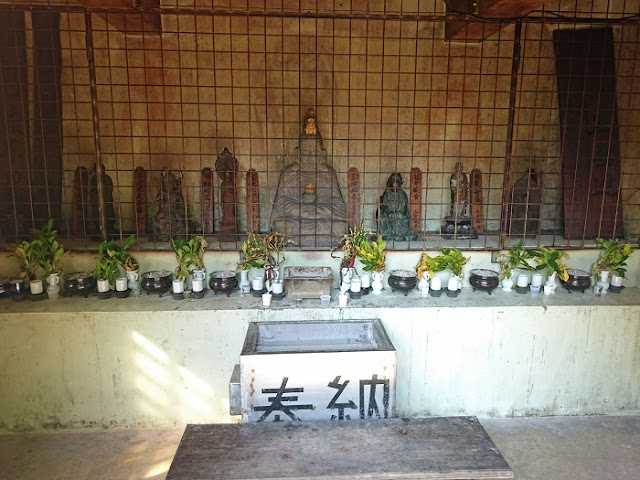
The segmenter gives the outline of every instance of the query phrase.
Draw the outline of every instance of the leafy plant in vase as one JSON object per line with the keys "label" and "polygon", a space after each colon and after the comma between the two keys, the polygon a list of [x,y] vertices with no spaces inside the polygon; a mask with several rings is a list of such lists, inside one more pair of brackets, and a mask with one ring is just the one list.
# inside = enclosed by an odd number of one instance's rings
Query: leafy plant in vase
{"label": "leafy plant in vase", "polygon": [[372,271],[372,293],[376,294],[380,294],[383,286],[382,281],[384,277],[384,272],[386,268],[386,251],[385,253],[386,243],[382,237],[378,234],[375,240],[370,242],[366,237],[361,239],[359,243],[356,247],[357,255],[363,265],[363,271]]}
{"label": "leafy plant in vase", "polygon": [[434,273],[444,271],[447,267],[447,263],[446,258],[442,255],[438,255],[434,257],[430,257],[426,252],[423,252],[420,257],[419,261],[415,268],[418,281],[418,289],[423,295],[429,293],[429,280],[431,280],[432,286],[431,292],[432,296],[440,296],[441,292],[441,280],[438,278],[436,282],[433,281]]}
{"label": "leafy plant in vase", "polygon": [[[137,282],[137,273],[139,265],[135,258],[127,252],[129,248],[135,244],[136,239],[136,235],[130,235],[125,241],[122,247],[117,244],[114,240],[103,240],[100,244],[98,250],[98,257],[95,269],[92,276],[98,280],[98,291],[103,294],[107,294],[109,289],[105,290],[101,286],[101,280],[106,280],[111,287],[115,286],[116,280],[120,275],[120,268],[124,269],[128,278],[130,284],[135,272],[135,279]],[[127,285],[129,289],[133,286]]]}
{"label": "leafy plant in vase", "polygon": [[171,242],[171,247],[174,252],[178,264],[174,271],[175,277],[172,284],[173,298],[179,300],[184,298],[185,281],[189,274],[190,259],[188,242],[173,239]]}
{"label": "leafy plant in vase", "polygon": [[57,239],[57,230],[54,230],[53,223],[53,219],[51,219],[43,225],[41,229],[33,229],[32,233],[34,237],[33,244],[35,258],[39,267],[45,271],[44,279],[48,285],[47,288],[47,293],[50,299],[56,299],[60,289],[60,275],[63,270],[60,264],[60,261],[66,252],[63,246]]}
{"label": "leafy plant in vase", "polygon": [[361,242],[366,240],[374,232],[368,232],[364,230],[363,222],[358,226],[351,227],[348,234],[343,235],[340,246],[332,250],[331,255],[332,258],[339,258],[333,255],[340,249],[343,255],[340,262],[341,282],[345,276],[350,274],[351,270],[355,271],[355,261],[358,255],[357,247]]}
{"label": "leafy plant in vase", "polygon": [[626,274],[626,261],[631,255],[635,251],[629,243],[623,244],[613,241],[608,241],[599,237],[597,240],[599,246],[603,251],[591,268],[592,272],[596,277],[598,281],[597,285],[598,289],[604,293],[609,288],[609,284],[617,291],[621,290],[622,284],[622,280]]}
{"label": "leafy plant in vase", "polygon": [[21,271],[19,277],[23,279],[27,288],[30,281],[36,279],[36,270],[39,265],[37,248],[35,242],[30,242],[25,240],[17,243],[14,247],[14,254],[9,256],[10,258],[19,260],[21,264]]}
{"label": "leafy plant in vase", "polygon": [[201,298],[204,294],[206,275],[203,259],[204,254],[209,244],[206,241],[203,236],[197,235],[193,235],[188,242],[188,255],[191,260],[189,265],[194,267],[190,271],[192,278],[192,292],[196,298]]}
{"label": "leafy plant in vase", "polygon": [[470,257],[465,257],[459,249],[440,248],[446,263],[446,267],[453,273],[448,282],[448,288],[447,295],[451,297],[456,297],[461,288],[462,284],[462,268],[470,259]]}
{"label": "leafy plant in vase", "polygon": [[529,251],[523,248],[523,240],[520,240],[518,244],[514,245],[507,253],[502,253],[497,257],[497,261],[500,266],[500,278],[502,281],[502,287],[503,291],[511,291],[514,284],[513,273],[514,275],[514,270],[519,268],[524,270],[531,271],[535,269],[527,261],[533,257]]}
{"label": "leafy plant in vase", "polygon": [[280,282],[280,277],[279,266],[286,259],[281,252],[286,246],[295,243],[284,234],[276,231],[271,231],[265,235],[260,235],[249,231],[247,239],[243,244],[242,249],[244,256],[238,265],[238,270],[242,272],[251,268],[265,268],[263,280],[269,292],[274,282]]}
{"label": "leafy plant in vase", "polygon": [[550,294],[555,293],[556,287],[555,279],[557,277],[566,282],[569,278],[568,267],[562,260],[564,256],[569,257],[564,251],[558,250],[551,247],[545,247],[541,246],[536,250],[526,250],[538,264],[535,268],[536,271],[543,271],[547,273],[548,278],[544,285],[544,294]]}

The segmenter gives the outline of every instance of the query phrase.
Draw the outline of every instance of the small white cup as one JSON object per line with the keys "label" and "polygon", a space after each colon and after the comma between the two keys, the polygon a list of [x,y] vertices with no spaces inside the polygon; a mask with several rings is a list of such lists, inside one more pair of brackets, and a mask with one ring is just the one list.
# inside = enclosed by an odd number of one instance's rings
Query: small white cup
{"label": "small white cup", "polygon": [[430,286],[431,290],[437,291],[441,290],[442,286],[441,283],[441,279],[438,277],[434,277],[431,279]]}
{"label": "small white cup", "polygon": [[195,292],[202,292],[204,289],[204,280],[198,278],[194,278],[192,281],[192,291]]}
{"label": "small white cup", "polygon": [[262,294],[262,300],[263,306],[265,306],[267,307],[271,305],[272,298],[272,294],[270,293],[266,293]]}
{"label": "small white cup", "polygon": [[517,276],[516,285],[519,287],[527,287],[529,284],[529,279],[528,275],[524,274],[520,274]]}
{"label": "small white cup", "polygon": [[623,279],[624,278],[616,274],[612,274],[610,278],[610,285],[614,287],[618,287],[622,286]]}
{"label": "small white cup", "polygon": [[326,294],[324,294],[320,296],[321,302],[322,307],[325,308],[329,307],[331,296]]}
{"label": "small white cup", "polygon": [[538,295],[542,287],[539,285],[533,285],[533,283],[530,287],[530,292],[532,296],[534,296]]}
{"label": "small white cup", "polygon": [[361,289],[362,283],[360,278],[352,278],[351,282],[351,286],[350,288],[352,292],[357,293],[361,291]]}
{"label": "small white cup", "polygon": [[283,282],[279,280],[275,281],[274,281],[272,285],[272,293],[275,294],[279,295],[283,293]]}
{"label": "small white cup", "polygon": [[540,273],[533,273],[531,279],[531,286],[534,287],[538,287],[542,286],[543,281],[543,275]]}
{"label": "small white cup", "polygon": [[349,296],[346,294],[341,294],[338,296],[339,306],[341,308],[343,308],[347,306]]}
{"label": "small white cup", "polygon": [[43,291],[43,287],[42,280],[31,280],[30,283],[30,290],[32,295],[41,294]]}
{"label": "small white cup", "polygon": [[97,282],[97,291],[100,293],[105,293],[109,291],[110,287],[109,281],[106,279],[98,279]]}
{"label": "small white cup", "polygon": [[[184,292],[184,280],[174,279],[173,281],[172,288],[173,293],[179,294]],[[116,281],[116,291],[117,289],[117,279]]]}
{"label": "small white cup", "polygon": [[371,278],[369,274],[362,274],[360,278],[361,282],[361,288],[365,289],[370,288],[371,284]]}
{"label": "small white cup", "polygon": [[255,291],[262,291],[264,288],[264,278],[261,276],[257,277],[254,277],[251,281],[252,289]]}
{"label": "small white cup", "polygon": [[125,277],[117,277],[115,283],[116,291],[122,292],[127,290],[128,286],[128,279]]}

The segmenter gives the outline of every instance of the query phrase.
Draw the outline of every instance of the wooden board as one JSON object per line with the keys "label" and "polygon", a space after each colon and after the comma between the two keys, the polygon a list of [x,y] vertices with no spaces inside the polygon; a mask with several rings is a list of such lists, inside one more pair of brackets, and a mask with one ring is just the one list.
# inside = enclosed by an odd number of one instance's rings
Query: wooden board
{"label": "wooden board", "polygon": [[411,168],[410,185],[410,228],[416,231],[421,231],[422,203],[422,189],[423,179],[421,170],[417,167]]}
{"label": "wooden board", "polygon": [[361,221],[360,216],[360,205],[361,201],[360,192],[360,183],[359,172],[356,167],[351,167],[348,171],[348,203],[347,201],[348,209],[348,226],[353,227],[359,226]]}
{"label": "wooden board", "polygon": [[562,160],[564,235],[566,239],[599,237],[611,238],[623,235],[623,219],[620,192],[620,161],[616,93],[616,76],[612,28],[607,28],[557,30],[553,32],[560,113],[560,129],[562,137]]}
{"label": "wooden board", "polygon": [[231,480],[270,479],[352,480],[357,479],[514,479],[512,471],[483,428],[475,417],[445,417],[447,418],[393,419],[371,421],[283,422],[203,425],[188,425],[186,429],[166,478],[170,480],[219,479]]}
{"label": "wooden board", "polygon": [[470,190],[472,226],[476,231],[476,233],[480,234],[484,233],[483,206],[482,181],[482,172],[478,169],[473,169],[470,174]]}

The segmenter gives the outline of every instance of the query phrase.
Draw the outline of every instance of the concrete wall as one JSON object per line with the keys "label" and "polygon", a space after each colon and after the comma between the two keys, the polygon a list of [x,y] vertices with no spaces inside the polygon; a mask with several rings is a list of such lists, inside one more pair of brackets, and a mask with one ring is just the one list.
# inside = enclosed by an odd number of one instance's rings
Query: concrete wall
{"label": "concrete wall", "polygon": [[413,293],[407,297],[387,292],[378,297],[370,295],[344,309],[337,308],[335,298],[330,309],[319,309],[319,301],[305,300],[300,307],[286,303],[264,310],[254,297],[208,297],[198,302],[176,302],[170,298],[146,297],[126,300],[64,299],[54,302],[16,304],[9,300],[0,301],[0,428],[17,431],[56,428],[146,427],[182,426],[186,423],[230,422],[228,384],[233,367],[237,363],[249,321],[380,318],[398,352],[397,416],[454,415],[459,414],[485,416],[640,413],[640,291],[628,288],[622,295],[597,296],[560,292],[552,297],[536,297],[496,292],[492,296],[467,289],[457,298],[424,299]]}

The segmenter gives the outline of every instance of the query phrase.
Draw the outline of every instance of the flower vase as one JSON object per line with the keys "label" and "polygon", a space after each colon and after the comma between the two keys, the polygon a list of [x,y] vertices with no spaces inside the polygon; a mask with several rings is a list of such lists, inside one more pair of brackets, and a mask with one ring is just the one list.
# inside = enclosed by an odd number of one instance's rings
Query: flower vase
{"label": "flower vase", "polygon": [[599,281],[598,280],[597,284],[599,287],[600,293],[605,294],[608,290],[610,285],[609,280],[609,271],[601,271]]}
{"label": "flower vase", "polygon": [[553,272],[549,277],[545,283],[544,286],[544,294],[547,295],[554,294],[557,286],[556,281],[557,272]]}
{"label": "flower vase", "polygon": [[251,291],[251,284],[248,278],[248,275],[249,271],[247,270],[241,270],[240,275],[239,288],[242,294],[249,294]]}
{"label": "flower vase", "polygon": [[60,283],[59,273],[51,273],[47,278],[47,285],[46,290],[49,300],[56,300],[59,294],[60,288],[59,281]]}
{"label": "flower vase", "polygon": [[506,292],[510,292],[513,290],[514,280],[513,281],[514,274],[512,270],[507,278],[506,276],[502,281],[502,290]]}
{"label": "flower vase", "polygon": [[380,294],[382,290],[383,286],[382,282],[384,277],[384,272],[373,272],[372,275],[372,283],[371,285],[373,294]]}
{"label": "flower vase", "polygon": [[128,288],[130,289],[133,296],[139,296],[141,292],[140,287],[138,270],[131,271],[126,271],[128,282]]}

